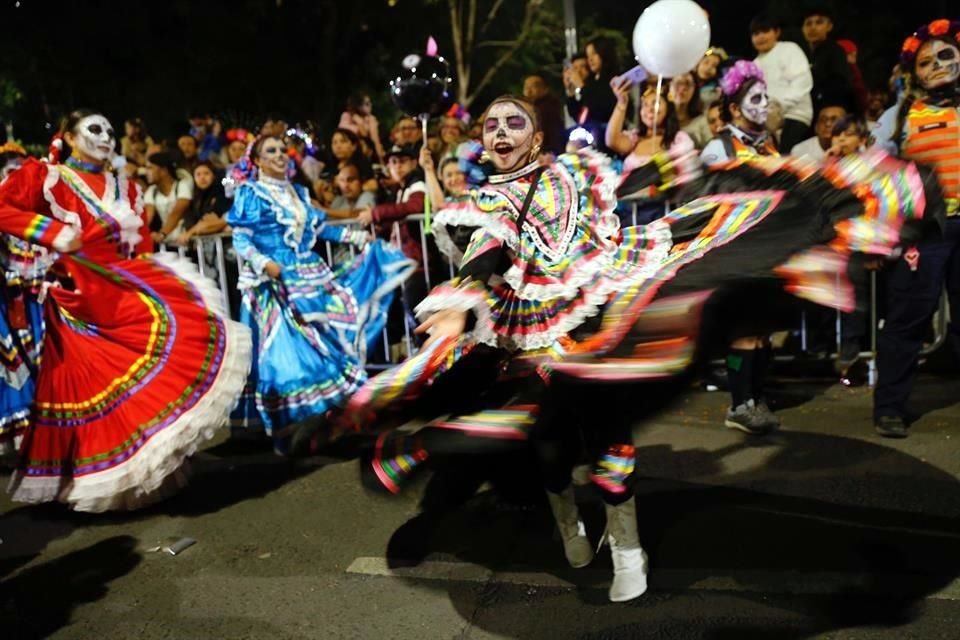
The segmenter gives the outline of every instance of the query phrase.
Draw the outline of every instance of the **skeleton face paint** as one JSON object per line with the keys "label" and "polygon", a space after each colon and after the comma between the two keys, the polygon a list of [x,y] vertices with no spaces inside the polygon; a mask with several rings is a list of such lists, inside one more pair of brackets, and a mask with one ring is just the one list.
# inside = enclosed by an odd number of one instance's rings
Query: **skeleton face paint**
{"label": "skeleton face paint", "polygon": [[97,161],[105,162],[115,150],[115,133],[113,127],[103,115],[95,114],[81,119],[74,130],[76,147],[85,155]]}
{"label": "skeleton face paint", "polygon": [[500,102],[491,107],[483,124],[483,143],[496,169],[501,172],[507,172],[518,168],[528,162],[533,143],[534,128],[529,116],[518,106],[511,102]]}
{"label": "skeleton face paint", "polygon": [[259,167],[262,173],[270,177],[281,179],[286,178],[286,172],[289,160],[284,143],[278,138],[271,137],[264,141],[260,148],[257,158]]}
{"label": "skeleton face paint", "polygon": [[921,46],[918,52],[915,64],[915,71],[921,86],[925,89],[934,89],[957,82],[960,77],[960,50],[954,45],[938,40],[931,40]]}
{"label": "skeleton face paint", "polygon": [[764,82],[758,81],[752,85],[739,105],[744,118],[750,123],[759,127],[765,126],[767,120],[769,108],[769,101],[767,93],[767,87]]}

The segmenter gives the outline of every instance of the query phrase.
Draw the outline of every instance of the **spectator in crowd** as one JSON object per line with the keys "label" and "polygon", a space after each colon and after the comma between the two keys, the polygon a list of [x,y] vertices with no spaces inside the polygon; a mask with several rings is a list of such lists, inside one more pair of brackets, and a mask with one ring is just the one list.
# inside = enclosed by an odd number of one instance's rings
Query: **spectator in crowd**
{"label": "spectator in crowd", "polygon": [[699,87],[701,103],[709,105],[719,100],[722,95],[718,84],[718,73],[720,65],[727,60],[729,56],[723,48],[717,47],[711,47],[704,54],[694,70]]}
{"label": "spectator in crowd", "polygon": [[868,91],[865,116],[868,127],[872,130],[876,128],[882,115],[888,106],[889,100],[889,92],[885,89],[872,89]]}
{"label": "spectator in crowd", "polygon": [[805,156],[815,160],[819,160],[825,157],[832,145],[834,124],[847,116],[846,108],[838,104],[825,104],[818,112],[814,128],[815,135],[797,144],[789,150],[792,156]]}
{"label": "spectator in crowd", "polygon": [[393,233],[393,222],[401,222],[396,227],[399,236],[398,240],[404,254],[418,263],[417,274],[407,281],[404,291],[404,300],[409,313],[427,294],[427,285],[423,276],[424,264],[419,234],[407,224],[401,223],[407,216],[424,213],[426,186],[423,173],[418,164],[420,148],[411,143],[405,146],[395,145],[387,152],[387,168],[393,182],[399,186],[396,192],[393,203],[379,204],[373,207],[361,210],[357,216],[357,221],[362,225],[376,224],[378,235],[389,235]]}
{"label": "spectator in crowd", "polygon": [[800,46],[792,42],[780,41],[781,31],[779,24],[767,16],[761,15],[753,18],[750,25],[752,43],[758,55],[754,60],[762,71],[766,81],[771,104],[771,111],[778,113],[781,122],[780,149],[790,149],[808,137],[813,116],[811,93],[813,89],[813,79],[807,58]]}
{"label": "spectator in crowd", "polygon": [[858,63],[858,47],[854,41],[847,39],[841,39],[837,43],[845,53],[850,70],[852,82],[851,87],[854,100],[853,107],[855,107],[857,113],[864,114],[867,108],[867,89],[865,81]]}
{"label": "spectator in crowd", "polygon": [[189,118],[191,127],[189,133],[198,142],[198,149],[197,156],[200,161],[213,161],[217,160],[222,147],[222,125],[207,112],[197,112]]}
{"label": "spectator in crowd", "polygon": [[[695,150],[695,146],[691,138],[680,129],[675,106],[664,96],[658,97],[655,88],[648,88],[641,97],[640,120],[636,131],[623,131],[629,101],[630,81],[625,79],[612,87],[617,103],[606,131],[606,145],[613,151],[624,156],[623,172],[627,173],[647,163],[656,152],[668,149],[679,152]],[[663,216],[665,212],[664,205],[659,202],[641,204],[636,213],[636,220],[624,220],[624,224],[645,224]]]}
{"label": "spectator in crowd", "polygon": [[335,186],[333,181],[326,174],[320,176],[312,183],[311,188],[313,194],[316,200],[316,205],[325,210],[331,206],[337,195]]}
{"label": "spectator in crowd", "polygon": [[827,102],[842,105],[849,111],[855,108],[855,100],[853,96],[853,79],[845,52],[830,36],[834,26],[831,11],[826,5],[815,4],[806,9],[802,29],[807,45],[814,85],[812,96],[814,109],[818,111]]}
{"label": "spectator in crowd", "polygon": [[434,207],[438,209],[449,199],[455,199],[464,196],[468,190],[464,171],[460,168],[460,161],[456,158],[451,157],[445,158],[441,161],[439,171],[436,172],[432,157],[425,150],[421,149],[419,161],[424,174],[427,193]]}
{"label": "spectator in crowd", "polygon": [[347,162],[340,169],[336,177],[336,183],[338,194],[334,197],[327,210],[328,217],[338,219],[347,219],[356,218],[360,210],[371,209],[376,206],[376,198],[372,192],[363,190],[363,185],[360,173],[360,168],[352,162]]}
{"label": "spectator in crowd", "polygon": [[199,161],[199,148],[196,138],[189,134],[183,134],[177,140],[177,146],[180,152],[180,159],[179,166],[191,174]]}
{"label": "spectator in crowd", "polygon": [[147,172],[148,188],[144,196],[145,212],[154,243],[176,242],[178,236],[183,230],[183,219],[190,205],[194,191],[193,179],[188,176],[185,180],[178,175],[176,157],[172,152],[160,151],[148,156]]}
{"label": "spectator in crowd", "polygon": [[467,140],[467,126],[465,122],[458,118],[450,115],[445,115],[441,120],[439,128],[439,133],[440,145],[438,157],[442,158],[455,156],[458,146]]}
{"label": "spectator in crowd", "polygon": [[567,74],[564,74],[565,87],[571,92],[575,86],[583,86],[588,80],[590,76],[590,69],[586,53],[578,52],[572,56],[568,67],[571,71],[570,79],[570,84],[567,83]]}
{"label": "spectator in crowd", "polygon": [[234,166],[241,161],[245,154],[248,143],[249,133],[243,129],[230,129],[226,135],[228,143],[225,149],[226,154],[225,173],[229,176]]}
{"label": "spectator in crowd", "polygon": [[523,96],[534,105],[538,121],[544,134],[542,148],[544,152],[553,154],[555,156],[563,153],[565,144],[563,106],[560,99],[553,92],[541,75],[536,74],[525,77],[523,87]]}
{"label": "spectator in crowd", "polygon": [[665,149],[692,150],[695,146],[691,138],[680,129],[675,106],[664,96],[657,97],[655,88],[648,88],[641,97],[640,120],[636,131],[623,131],[624,123],[628,106],[630,85],[628,81],[624,81],[613,88],[617,103],[606,132],[607,138],[606,143],[609,148],[621,155],[626,156],[623,169],[625,173],[645,164],[657,152]]}
{"label": "spectator in crowd", "polygon": [[[137,154],[134,146],[137,145],[145,150],[148,146],[153,144],[153,140],[148,134],[144,123],[142,119],[138,117],[127,119],[124,124],[125,134],[121,139],[121,154],[126,157],[129,161],[135,161],[138,155],[143,154]],[[141,161],[138,165],[142,166],[146,163]]]}
{"label": "spectator in crowd", "polygon": [[690,136],[697,148],[702,148],[713,137],[706,116],[703,112],[703,107],[694,74],[690,72],[675,77],[670,81],[668,98],[673,103],[681,130]]}
{"label": "spectator in crowd", "polygon": [[[840,332],[841,336],[838,356],[835,367],[841,378],[841,382],[847,386],[860,386],[866,381],[862,365],[859,371],[854,371],[867,336],[868,320],[866,309],[869,293],[866,287],[866,281],[858,279],[854,294],[857,303],[854,312],[841,314]],[[869,144],[870,132],[865,121],[858,116],[846,115],[836,121],[832,129],[832,142],[826,154],[831,157],[842,157],[863,152]],[[875,257],[863,259],[863,266],[874,271],[882,266],[883,260]]]}
{"label": "spectator in crowd", "polygon": [[391,132],[391,138],[395,146],[400,146],[419,145],[423,143],[423,135],[421,127],[417,120],[409,116],[402,116],[395,124]]}
{"label": "spectator in crowd", "polygon": [[706,114],[708,125],[713,137],[718,136],[726,124],[721,116],[722,102],[718,100],[709,104],[706,111]]}
{"label": "spectator in crowd", "polygon": [[194,193],[183,219],[183,226],[185,230],[178,236],[177,243],[186,247],[193,237],[221,233],[227,226],[223,216],[230,207],[231,201],[227,199],[223,186],[220,181],[216,179],[216,169],[210,161],[200,161],[194,169],[193,175],[194,185]]}
{"label": "spectator in crowd", "polygon": [[363,190],[367,191],[376,192],[378,188],[378,184],[376,180],[370,163],[362,153],[358,136],[353,131],[337,128],[332,135],[330,149],[335,161],[336,171],[340,170],[348,162],[354,164],[360,169],[360,173],[363,184]]}
{"label": "spectator in crowd", "polygon": [[610,82],[619,72],[619,64],[613,42],[606,37],[596,37],[586,44],[585,50],[590,73],[585,82],[571,68],[564,71],[564,82],[568,88],[567,108],[570,115],[574,120],[593,134],[596,140],[603,141],[605,127],[611,116],[616,105],[616,96],[610,92]]}
{"label": "spectator in crowd", "polygon": [[353,131],[359,138],[369,140],[378,160],[383,159],[384,151],[380,138],[379,123],[372,111],[373,106],[371,98],[368,94],[351,95],[347,101],[345,110],[340,117],[339,128]]}
{"label": "spectator in crowd", "polygon": [[847,114],[838,119],[834,124],[831,131],[831,144],[825,155],[832,157],[842,157],[864,151],[869,144],[870,133],[865,121],[860,117]]}
{"label": "spectator in crowd", "polygon": [[260,131],[260,136],[266,136],[277,137],[283,140],[289,127],[285,118],[278,113],[274,112],[267,115]]}

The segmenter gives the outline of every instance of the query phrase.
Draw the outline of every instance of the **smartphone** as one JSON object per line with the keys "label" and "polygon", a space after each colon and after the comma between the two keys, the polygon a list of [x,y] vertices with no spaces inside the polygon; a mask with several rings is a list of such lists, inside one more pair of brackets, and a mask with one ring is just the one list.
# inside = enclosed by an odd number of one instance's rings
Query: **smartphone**
{"label": "smartphone", "polygon": [[570,58],[564,58],[562,65],[564,70],[568,70],[568,69],[572,68],[572,62]]}
{"label": "smartphone", "polygon": [[625,81],[632,85],[638,85],[642,83],[647,79],[648,75],[644,68],[641,65],[637,65],[621,75],[617,77],[617,85]]}

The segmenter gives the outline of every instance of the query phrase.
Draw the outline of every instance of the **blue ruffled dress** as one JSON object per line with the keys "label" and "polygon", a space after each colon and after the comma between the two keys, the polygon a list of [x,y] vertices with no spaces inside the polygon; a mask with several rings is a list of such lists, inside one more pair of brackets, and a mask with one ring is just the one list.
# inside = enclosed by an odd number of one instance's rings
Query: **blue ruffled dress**
{"label": "blue ruffled dress", "polygon": [[[367,242],[367,232],[326,224],[326,213],[312,206],[305,188],[288,182],[263,178],[241,184],[226,219],[233,230],[234,247],[241,259],[239,286],[243,295],[241,321],[252,328],[255,355],[250,380],[233,420],[234,426],[263,426],[283,449],[284,427],[342,405],[367,380],[364,368],[366,346],[380,337],[394,290],[412,273],[416,265],[399,250],[382,241]],[[319,241],[344,242],[364,247],[354,259],[332,271],[314,249]],[[282,277],[275,281],[264,270],[270,260],[282,266]]]}
{"label": "blue ruffled dress", "polygon": [[0,296],[0,453],[11,454],[19,437],[28,423],[34,399],[36,370],[39,363],[44,331],[42,306],[38,300],[44,276],[56,257],[44,249],[6,234],[0,234],[0,263],[5,275],[4,287]]}

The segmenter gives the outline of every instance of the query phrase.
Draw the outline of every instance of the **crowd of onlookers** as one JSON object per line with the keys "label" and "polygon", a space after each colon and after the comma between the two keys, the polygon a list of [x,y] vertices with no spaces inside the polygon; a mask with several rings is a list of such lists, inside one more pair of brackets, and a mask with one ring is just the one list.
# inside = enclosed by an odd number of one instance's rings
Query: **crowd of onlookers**
{"label": "crowd of onlookers", "polygon": [[[224,231],[222,216],[228,207],[231,194],[230,172],[255,134],[271,132],[285,137],[298,167],[297,180],[309,188],[316,201],[334,218],[354,218],[363,223],[387,222],[424,209],[424,192],[431,191],[435,198],[460,195],[472,181],[469,157],[479,155],[469,141],[480,138],[477,123],[458,107],[430,124],[425,142],[420,122],[410,117],[398,117],[388,131],[374,114],[369,95],[351,96],[333,132],[303,132],[277,115],[268,115],[259,131],[228,129],[207,113],[191,116],[188,129],[174,141],[153,140],[140,118],[127,119],[121,150],[128,174],[142,180],[155,241],[186,244],[193,237]],[[589,144],[622,159],[628,171],[659,150],[676,146],[702,149],[725,124],[720,114],[718,72],[731,56],[721,47],[711,47],[691,72],[664,80],[659,96],[653,78],[635,89],[622,81],[620,61],[611,40],[597,37],[563,66],[563,92],[555,92],[544,75],[529,75],[523,82],[523,95],[535,105],[544,135],[543,152],[548,155]],[[857,65],[857,46],[849,40],[834,41],[831,36],[833,25],[828,9],[810,9],[802,22],[803,43],[781,40],[782,25],[762,15],[749,23],[756,62],[764,71],[771,103],[768,128],[776,137],[780,152],[822,157],[839,149],[833,126],[840,121],[870,129],[893,98],[894,87],[867,88]],[[630,112],[614,108],[625,97],[632,106]]]}
{"label": "crowd of onlookers", "polygon": [[[297,167],[295,180],[308,188],[314,200],[334,219],[352,219],[392,236],[410,257],[429,265],[432,244],[423,241],[413,226],[391,224],[424,211],[427,199],[435,211],[446,198],[459,197],[482,177],[479,122],[457,106],[424,129],[417,119],[401,115],[387,129],[374,114],[369,95],[351,96],[333,132],[305,132],[275,113],[266,117],[258,132],[226,127],[208,114],[195,114],[181,137],[165,142],[153,140],[141,119],[126,120],[121,152],[126,159],[125,171],[145,184],[145,203],[156,243],[187,245],[194,238],[228,231],[223,219],[232,195],[231,168],[242,159],[251,140],[259,133],[284,137]],[[691,72],[657,82],[652,78],[631,83],[632,73],[624,73],[612,41],[602,37],[588,41],[582,53],[565,62],[560,90],[555,92],[548,77],[536,73],[523,80],[523,96],[534,105],[544,136],[543,159],[590,144],[614,157],[620,169],[628,172],[662,149],[702,149],[727,124],[720,111],[718,75],[732,58],[722,47],[711,47]],[[871,143],[871,130],[896,95],[896,73],[887,87],[867,88],[857,66],[857,44],[832,38],[833,18],[827,9],[814,8],[807,11],[802,24],[803,42],[782,40],[783,26],[766,16],[756,16],[749,25],[754,50],[750,56],[763,70],[770,99],[768,129],[781,152],[815,157],[853,152]],[[662,205],[631,209],[632,220],[643,224],[663,214]],[[425,285],[408,287],[407,297],[414,302],[425,293]]]}

